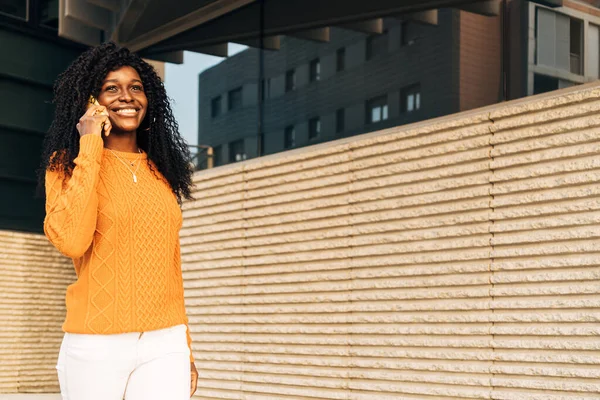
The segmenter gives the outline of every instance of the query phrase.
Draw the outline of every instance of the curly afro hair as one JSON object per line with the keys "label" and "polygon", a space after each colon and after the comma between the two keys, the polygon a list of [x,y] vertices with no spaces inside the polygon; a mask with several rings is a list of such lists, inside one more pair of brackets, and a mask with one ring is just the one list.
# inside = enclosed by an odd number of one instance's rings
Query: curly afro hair
{"label": "curly afro hair", "polygon": [[[152,66],[127,49],[109,42],[89,49],[78,57],[57,79],[54,85],[54,93],[55,115],[49,130],[44,139],[41,163],[37,171],[38,181],[38,194],[42,195],[44,191],[46,170],[63,169],[65,176],[70,176],[75,165],[73,161],[78,156],[80,136],[76,128],[79,119],[85,112],[89,96],[98,97],[103,81],[109,72],[114,71],[124,66],[129,66],[135,69],[141,78],[148,101],[147,113],[137,132],[137,144],[147,153],[149,166],[154,171],[149,161],[151,160],[169,183],[180,204],[183,198],[191,199],[193,169],[190,165],[190,152],[186,144],[179,134],[178,125],[173,115],[163,83]],[[56,151],[61,157],[51,157]]]}

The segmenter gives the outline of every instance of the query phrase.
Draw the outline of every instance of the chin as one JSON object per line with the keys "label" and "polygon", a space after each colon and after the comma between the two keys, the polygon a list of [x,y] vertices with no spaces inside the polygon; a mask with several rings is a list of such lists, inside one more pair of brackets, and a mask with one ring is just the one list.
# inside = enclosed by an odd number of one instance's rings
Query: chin
{"label": "chin", "polygon": [[132,133],[138,130],[139,126],[140,125],[133,125],[129,126],[121,126],[113,127],[116,133],[117,132],[124,134]]}

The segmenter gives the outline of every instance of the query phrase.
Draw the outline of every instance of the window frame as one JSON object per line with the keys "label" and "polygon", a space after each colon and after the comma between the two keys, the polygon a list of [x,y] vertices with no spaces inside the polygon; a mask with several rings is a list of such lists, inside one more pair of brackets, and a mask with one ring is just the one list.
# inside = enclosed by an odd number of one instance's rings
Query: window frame
{"label": "window frame", "polygon": [[[214,97],[211,100],[211,118],[216,118],[222,115],[222,97],[223,96],[219,95]],[[217,102],[218,100],[218,107],[216,107]]]}
{"label": "window frame", "polygon": [[309,121],[309,127],[308,136],[309,140],[314,140],[320,137],[322,129],[322,125],[320,117],[316,116],[317,117],[310,118]]}
{"label": "window frame", "polygon": [[82,52],[88,49],[88,46],[75,42],[69,40],[58,36],[58,28],[50,25],[43,24],[41,18],[41,0],[26,0],[26,18],[6,13],[0,13],[0,25],[8,27],[29,35],[46,40],[52,43],[57,43],[68,48]]}
{"label": "window frame", "polygon": [[[418,111],[421,109],[422,92],[420,83],[414,83],[416,84],[409,85],[402,88],[400,92],[401,93],[401,97],[400,101],[401,105],[401,113],[406,114]],[[409,103],[407,97],[412,95],[416,96],[413,101],[413,108],[409,110],[408,107]]]}
{"label": "window frame", "polygon": [[25,0],[25,8],[24,6],[25,16],[23,17],[18,15],[0,11],[0,15],[2,18],[6,18],[10,21],[11,20],[23,22],[27,23],[31,23],[32,17],[32,12],[34,7],[39,7],[39,1],[31,0]]}
{"label": "window frame", "polygon": [[[295,125],[289,125],[284,128],[284,148],[285,150],[292,149],[297,146],[296,145],[296,132]],[[291,133],[291,141],[288,141],[288,135],[290,135]]]}
{"label": "window frame", "polygon": [[[228,111],[234,111],[243,108],[243,88],[244,87],[240,86],[228,91],[228,95],[227,100]],[[234,103],[234,99],[238,101],[238,104]],[[239,98],[233,96],[237,96],[239,93]]]}
{"label": "window frame", "polygon": [[[246,152],[244,139],[242,138],[243,139],[239,139],[229,142],[229,162],[232,163],[239,162],[243,161],[247,159],[247,154]],[[242,155],[239,160],[238,160],[236,156],[235,145],[240,145],[241,143],[241,148],[242,152],[241,153]]]}
{"label": "window frame", "polygon": [[345,71],[346,67],[346,48],[344,47],[340,47],[336,52],[336,72],[340,72]]}
{"label": "window frame", "polygon": [[369,61],[380,56],[387,53],[388,41],[388,32],[385,28],[381,34],[373,34],[367,37],[366,42],[366,60]]}
{"label": "window frame", "polygon": [[296,75],[296,70],[293,68],[286,70],[285,77],[285,92],[291,92],[296,90],[297,88]]}
{"label": "window frame", "polygon": [[409,33],[411,25],[410,26],[410,21],[406,21],[402,20],[400,24],[400,43],[401,47],[406,47],[411,46],[415,44],[417,39],[416,37],[414,38],[409,39],[410,34]]}
{"label": "window frame", "polygon": [[318,57],[313,59],[309,62],[309,81],[312,82],[316,82],[320,81],[321,69],[321,65],[320,60]]}
{"label": "window frame", "polygon": [[[389,104],[387,94],[373,97],[366,101],[366,123],[367,125],[380,123],[389,119]],[[373,120],[373,110],[377,108],[381,108],[380,115],[380,119],[376,121]]]}
{"label": "window frame", "polygon": [[[569,72],[580,76],[584,76],[584,69],[583,65],[584,55],[584,41],[585,43],[584,34],[584,21],[580,19],[569,15]],[[572,37],[574,23],[579,24],[578,35],[579,33],[579,48],[577,49],[578,53],[573,53],[573,35]],[[574,70],[574,61],[577,60],[578,67],[576,72]]]}

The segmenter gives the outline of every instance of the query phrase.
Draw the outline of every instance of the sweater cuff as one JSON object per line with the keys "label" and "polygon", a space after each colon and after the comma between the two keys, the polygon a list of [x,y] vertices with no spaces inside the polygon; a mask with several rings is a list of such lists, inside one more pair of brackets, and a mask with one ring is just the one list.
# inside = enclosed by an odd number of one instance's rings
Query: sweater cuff
{"label": "sweater cuff", "polygon": [[99,135],[91,134],[86,134],[80,137],[80,146],[79,155],[84,154],[95,160],[99,162],[101,161],[103,149],[104,148],[102,139]]}

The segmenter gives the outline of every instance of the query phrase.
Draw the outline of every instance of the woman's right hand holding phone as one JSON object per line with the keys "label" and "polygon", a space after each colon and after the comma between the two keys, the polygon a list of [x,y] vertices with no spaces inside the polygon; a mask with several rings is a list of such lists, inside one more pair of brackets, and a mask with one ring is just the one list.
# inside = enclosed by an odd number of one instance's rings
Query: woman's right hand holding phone
{"label": "woman's right hand holding phone", "polygon": [[108,111],[107,111],[106,107],[97,104],[89,104],[88,108],[84,115],[80,118],[76,127],[81,137],[87,134],[94,134],[102,137],[103,130],[106,136],[109,135],[112,127],[110,123]]}

